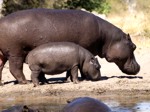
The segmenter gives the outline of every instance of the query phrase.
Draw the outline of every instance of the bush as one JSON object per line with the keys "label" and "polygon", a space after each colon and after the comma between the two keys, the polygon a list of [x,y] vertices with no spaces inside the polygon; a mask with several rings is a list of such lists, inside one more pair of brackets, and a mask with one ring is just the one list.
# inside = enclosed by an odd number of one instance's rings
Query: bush
{"label": "bush", "polygon": [[109,13],[109,12],[111,8],[109,4],[106,0],[67,0],[64,2],[61,1],[63,0],[57,0],[56,2],[55,0],[54,8],[59,9],[64,9],[62,8],[69,9],[79,9],[83,8],[91,12],[93,11],[97,11],[98,13],[102,13],[106,14]]}
{"label": "bush", "polygon": [[13,12],[15,12],[19,10],[29,9],[33,8],[37,8],[42,7],[43,4],[44,6],[45,0],[4,0],[3,3],[3,8],[2,13],[3,15],[7,15]]}
{"label": "bush", "polygon": [[105,14],[109,12],[110,10],[110,6],[106,0],[54,0],[56,1],[50,0],[4,0],[3,3],[3,7],[2,14],[5,15],[9,14],[16,11],[21,10],[35,8],[47,8],[64,9],[79,9],[83,8],[91,12],[92,11],[97,11],[99,13],[103,13]]}

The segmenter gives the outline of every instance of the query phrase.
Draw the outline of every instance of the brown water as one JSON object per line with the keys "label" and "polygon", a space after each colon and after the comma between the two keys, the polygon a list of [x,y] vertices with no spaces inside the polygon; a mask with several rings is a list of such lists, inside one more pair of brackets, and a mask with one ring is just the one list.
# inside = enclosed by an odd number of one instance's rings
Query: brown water
{"label": "brown water", "polygon": [[[12,106],[17,105],[27,105],[32,108],[35,108],[40,110],[40,112],[58,112],[67,104],[66,101],[67,100],[71,98],[64,98],[54,97],[56,98],[48,97],[43,97],[39,98],[35,96],[35,98],[25,98],[27,97],[21,98],[11,97],[5,98],[1,98],[0,101],[0,111],[4,109],[6,109]],[[117,112],[150,112],[150,96],[144,96],[144,95],[133,97],[135,96],[130,96],[118,97],[111,95],[113,96],[99,96],[93,97],[99,99],[109,106],[112,110],[112,111]]]}

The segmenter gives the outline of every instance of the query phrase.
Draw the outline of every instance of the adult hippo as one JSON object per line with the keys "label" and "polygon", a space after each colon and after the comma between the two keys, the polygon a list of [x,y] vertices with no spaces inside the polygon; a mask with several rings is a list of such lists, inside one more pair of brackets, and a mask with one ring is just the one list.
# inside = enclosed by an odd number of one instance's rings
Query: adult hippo
{"label": "adult hippo", "polygon": [[107,105],[100,101],[96,99],[88,97],[80,97],[82,98],[77,98],[72,101],[67,105],[63,108],[61,112],[112,112],[111,110]]}
{"label": "adult hippo", "polygon": [[135,44],[131,40],[130,35],[126,34],[120,29],[108,22],[90,13],[78,10],[61,10],[39,9],[32,9],[28,10],[25,10],[13,13],[7,16],[0,19],[0,49],[4,55],[9,61],[9,69],[13,76],[17,79],[19,83],[27,83],[26,79],[23,73],[23,63],[28,52],[34,48],[42,44],[49,42],[55,42],[66,41],[73,42],[87,49],[92,53],[101,57],[102,58],[106,58],[106,61],[113,62],[119,67],[121,71],[127,74],[136,74],[140,71],[140,67],[136,61],[135,57],[133,52],[136,48]]}

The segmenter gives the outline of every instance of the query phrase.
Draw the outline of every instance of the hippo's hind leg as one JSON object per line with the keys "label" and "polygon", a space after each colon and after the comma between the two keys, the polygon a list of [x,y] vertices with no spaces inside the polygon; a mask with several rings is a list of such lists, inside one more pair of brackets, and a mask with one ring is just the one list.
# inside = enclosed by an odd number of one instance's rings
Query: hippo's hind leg
{"label": "hippo's hind leg", "polygon": [[2,71],[7,60],[7,58],[5,58],[5,57],[0,55],[0,86],[3,85],[2,80]]}
{"label": "hippo's hind leg", "polygon": [[74,66],[71,70],[71,74],[73,83],[77,84],[78,82],[79,84],[78,75],[78,66]]}
{"label": "hippo's hind leg", "polygon": [[41,68],[37,65],[29,65],[29,67],[31,70],[31,79],[34,85],[34,87],[38,86],[39,84],[39,77],[41,72]]}
{"label": "hippo's hind leg", "polygon": [[39,82],[41,82],[41,84],[48,84],[49,83],[46,78],[44,73],[42,72],[41,71],[38,77]]}
{"label": "hippo's hind leg", "polygon": [[65,83],[66,82],[71,82],[72,80],[71,70],[68,70],[66,73]]}
{"label": "hippo's hind leg", "polygon": [[27,81],[23,73],[23,66],[24,58],[20,56],[21,57],[17,56],[11,56],[7,59],[9,59],[9,68],[11,73],[17,80],[19,84],[26,84],[27,82]]}

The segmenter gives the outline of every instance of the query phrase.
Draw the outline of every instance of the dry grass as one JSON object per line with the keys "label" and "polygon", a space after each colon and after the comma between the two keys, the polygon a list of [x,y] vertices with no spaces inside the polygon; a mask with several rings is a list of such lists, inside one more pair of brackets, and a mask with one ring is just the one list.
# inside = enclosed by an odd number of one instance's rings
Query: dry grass
{"label": "dry grass", "polygon": [[137,15],[130,13],[129,13],[125,15],[120,16],[118,15],[109,17],[108,21],[109,21],[125,31],[126,32],[132,34],[142,34],[144,29],[142,28],[145,27],[145,23],[146,19],[144,14],[142,12]]}
{"label": "dry grass", "polygon": [[140,0],[134,0],[137,1],[133,3],[129,3],[125,2],[125,0],[121,2],[120,0],[110,0],[110,1],[112,8],[111,12],[108,16],[110,22],[116,25],[122,29],[126,32],[131,34],[134,35],[138,35],[146,37],[150,37],[150,6],[149,7],[150,1]]}
{"label": "dry grass", "polygon": [[132,14],[128,14],[128,16],[117,16],[119,15],[109,17],[108,20],[108,21],[112,23],[123,30],[125,32],[130,34],[134,42],[142,47],[142,46],[146,47],[150,47],[150,21],[148,21],[148,18],[144,15],[145,14],[141,12],[137,15]]}
{"label": "dry grass", "polygon": [[132,4],[130,3],[125,2],[118,0],[110,0],[110,1],[112,8],[111,12],[108,16],[108,18],[107,20],[109,21],[120,28],[125,32],[130,34],[132,37],[134,42],[135,41],[137,42],[135,43],[141,46],[141,47],[146,46],[150,47],[150,5],[149,7],[150,1],[148,0],[135,0],[136,5],[133,3],[132,11],[129,6]]}

